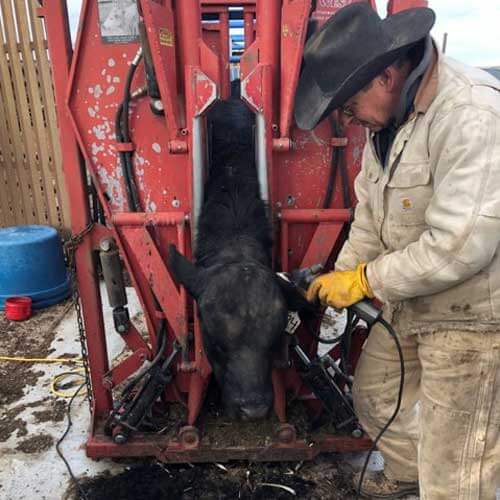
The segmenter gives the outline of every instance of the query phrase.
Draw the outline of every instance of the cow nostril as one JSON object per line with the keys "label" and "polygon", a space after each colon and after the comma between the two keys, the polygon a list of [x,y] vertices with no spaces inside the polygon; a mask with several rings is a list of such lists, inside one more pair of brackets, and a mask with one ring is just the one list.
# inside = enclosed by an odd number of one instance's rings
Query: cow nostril
{"label": "cow nostril", "polygon": [[269,409],[268,405],[263,404],[261,405],[241,406],[240,409],[241,415],[244,420],[254,420],[263,418],[267,416]]}

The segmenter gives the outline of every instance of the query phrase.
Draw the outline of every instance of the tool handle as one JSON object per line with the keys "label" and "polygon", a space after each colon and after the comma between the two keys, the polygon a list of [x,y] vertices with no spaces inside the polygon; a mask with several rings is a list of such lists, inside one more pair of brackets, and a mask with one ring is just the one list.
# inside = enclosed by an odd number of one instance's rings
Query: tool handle
{"label": "tool handle", "polygon": [[374,305],[373,301],[366,299],[364,299],[352,305],[348,308],[357,316],[371,326],[379,320],[382,315],[382,310]]}

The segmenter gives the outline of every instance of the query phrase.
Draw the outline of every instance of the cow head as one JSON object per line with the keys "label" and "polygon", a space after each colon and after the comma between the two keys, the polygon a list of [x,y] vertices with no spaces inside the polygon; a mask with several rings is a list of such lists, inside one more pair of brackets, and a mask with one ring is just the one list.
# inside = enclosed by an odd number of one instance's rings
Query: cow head
{"label": "cow head", "polygon": [[196,266],[179,253],[172,245],[169,254],[169,267],[178,282],[186,287],[191,296],[197,301],[205,351],[212,367],[215,378],[220,388],[225,409],[232,418],[253,419],[265,417],[272,406],[273,396],[271,373],[273,355],[281,340],[286,325],[287,307],[280,288],[271,270],[257,263],[225,262],[206,268]]}

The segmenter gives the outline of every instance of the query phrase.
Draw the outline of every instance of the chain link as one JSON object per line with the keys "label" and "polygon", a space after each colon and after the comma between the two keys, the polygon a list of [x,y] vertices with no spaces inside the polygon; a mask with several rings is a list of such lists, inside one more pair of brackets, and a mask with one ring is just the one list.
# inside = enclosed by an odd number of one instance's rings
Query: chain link
{"label": "chain link", "polygon": [[85,328],[82,316],[78,283],[76,269],[75,253],[77,248],[84,238],[94,227],[94,223],[91,223],[75,236],[73,236],[65,243],[64,248],[68,266],[71,272],[72,294],[73,302],[76,314],[82,356],[85,375],[85,380],[87,388],[87,398],[90,412],[92,408],[93,396],[88,358],[87,342]]}

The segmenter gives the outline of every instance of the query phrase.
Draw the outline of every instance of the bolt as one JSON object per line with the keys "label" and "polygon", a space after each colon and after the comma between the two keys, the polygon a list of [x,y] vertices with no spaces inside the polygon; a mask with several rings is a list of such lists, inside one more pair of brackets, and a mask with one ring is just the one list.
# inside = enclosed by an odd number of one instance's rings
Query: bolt
{"label": "bolt", "polygon": [[160,112],[164,110],[164,107],[162,101],[159,99],[153,99],[152,101],[152,105],[155,110]]}
{"label": "bolt", "polygon": [[125,434],[121,433],[117,433],[113,438],[113,441],[117,444],[124,444],[127,440],[127,438]]}
{"label": "bolt", "polygon": [[110,251],[113,245],[113,240],[109,238],[107,238],[100,241],[100,246],[101,250],[106,252]]}
{"label": "bolt", "polygon": [[180,201],[177,199],[175,197],[171,204],[175,208],[179,208],[180,206]]}
{"label": "bolt", "polygon": [[280,428],[278,432],[278,438],[281,443],[285,444],[289,444],[296,440],[296,432],[295,427],[289,424],[283,424]]}
{"label": "bolt", "polygon": [[362,430],[358,428],[357,428],[353,430],[351,434],[353,438],[361,438],[363,434]]}
{"label": "bolt", "polygon": [[118,325],[117,328],[118,333],[125,333],[127,329],[125,325]]}

